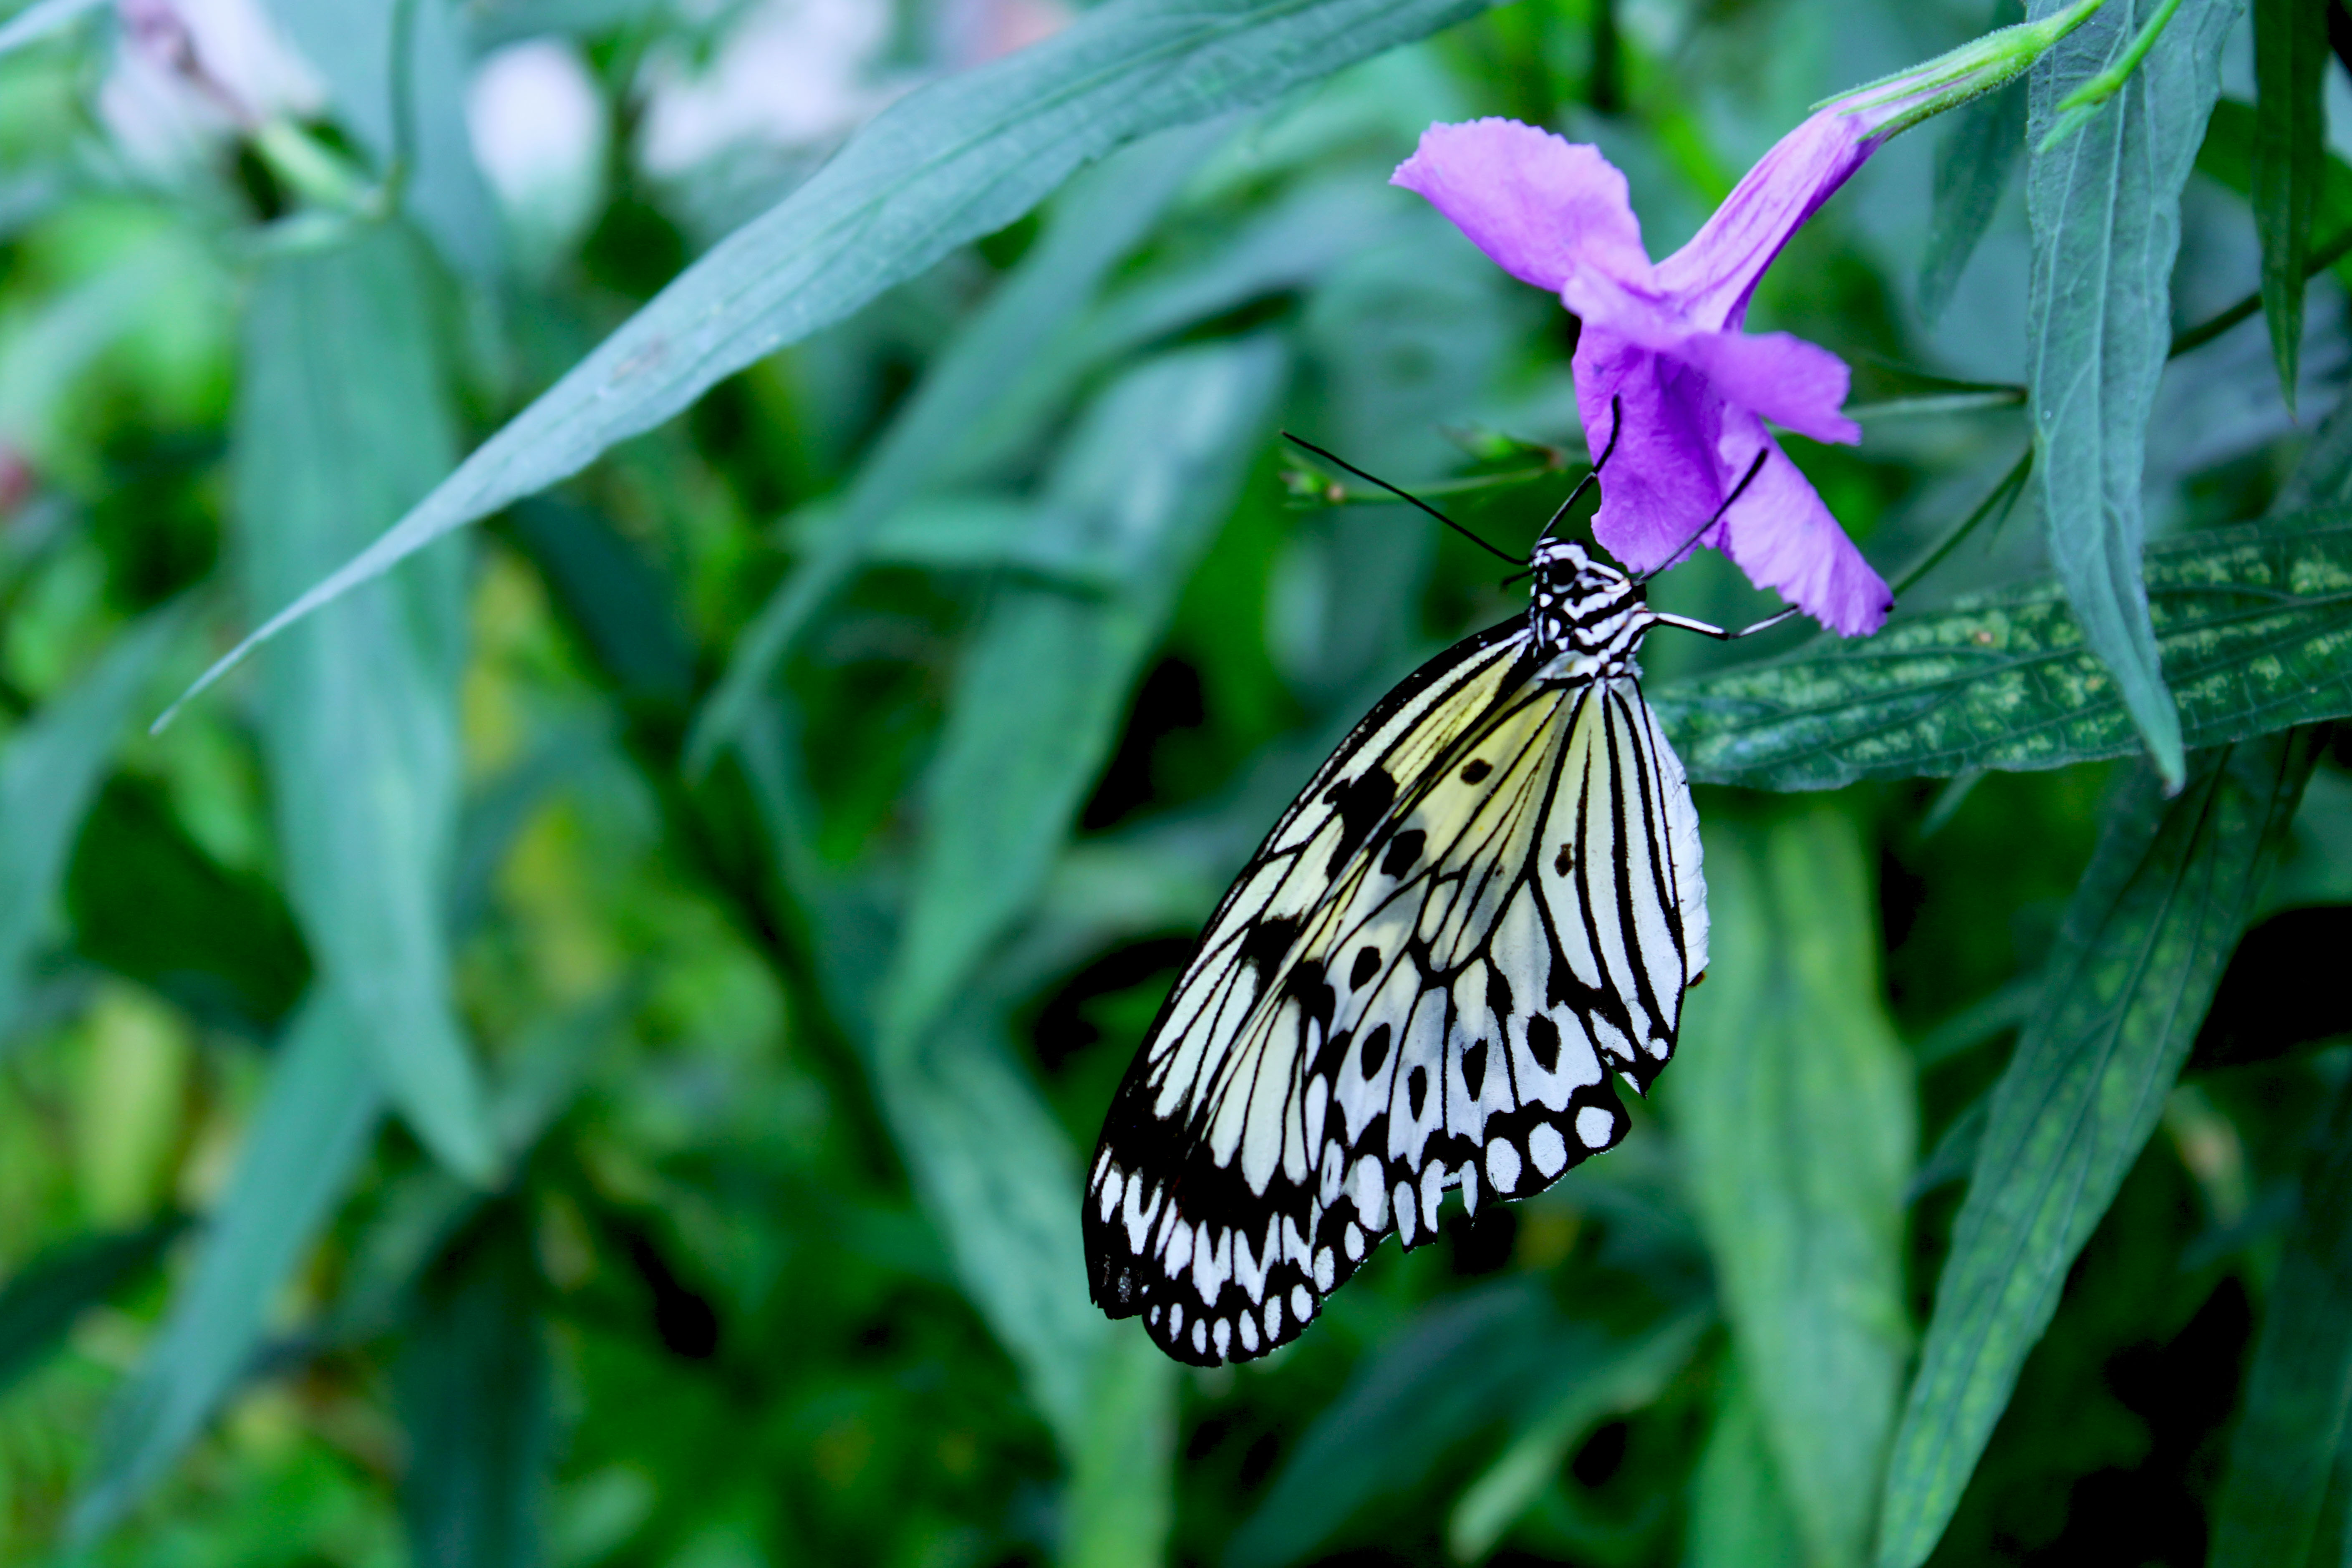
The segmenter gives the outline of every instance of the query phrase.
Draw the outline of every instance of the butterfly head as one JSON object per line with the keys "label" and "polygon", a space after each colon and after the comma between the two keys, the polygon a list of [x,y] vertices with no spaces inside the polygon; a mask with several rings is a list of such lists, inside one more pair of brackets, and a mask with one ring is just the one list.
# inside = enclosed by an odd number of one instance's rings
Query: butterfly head
{"label": "butterfly head", "polygon": [[1547,538],[1538,542],[1530,559],[1532,584],[1531,628],[1538,651],[1547,657],[1555,679],[1596,679],[1635,673],[1633,659],[1643,637],[1654,618],[1647,608],[1643,585],[1573,542]]}

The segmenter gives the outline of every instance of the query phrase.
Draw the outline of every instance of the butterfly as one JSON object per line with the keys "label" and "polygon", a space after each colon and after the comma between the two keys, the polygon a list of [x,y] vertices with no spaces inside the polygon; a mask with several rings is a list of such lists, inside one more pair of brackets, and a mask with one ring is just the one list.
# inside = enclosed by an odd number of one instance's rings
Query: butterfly
{"label": "butterfly", "polygon": [[[1764,629],[1793,610],[1737,633],[1648,608],[1645,583],[1550,532],[1577,498],[1571,493],[1530,553],[1528,609],[1438,654],[1391,691],[1356,726],[1287,809],[1224,896],[1113,1099],[1087,1177],[1082,1222],[1093,1300],[1113,1319],[1140,1315],[1152,1340],[1177,1360],[1206,1366],[1259,1356],[1297,1336],[1391,1228],[1408,1250],[1435,1239],[1442,1194],[1458,1189],[1464,1206],[1529,1195],[1624,1136],[1630,1123],[1612,1075],[1645,1092],[1674,1052],[1685,992],[1705,976],[1708,931],[1699,827],[1684,770],[1641,692],[1636,654],[1647,631],[1663,624],[1727,639]],[[1311,450],[1455,525],[1419,500],[1302,441]]]}

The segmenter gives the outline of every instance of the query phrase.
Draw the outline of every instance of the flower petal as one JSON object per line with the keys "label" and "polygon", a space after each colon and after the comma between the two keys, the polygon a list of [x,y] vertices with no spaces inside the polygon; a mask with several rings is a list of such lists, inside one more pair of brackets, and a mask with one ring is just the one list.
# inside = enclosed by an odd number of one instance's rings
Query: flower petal
{"label": "flower petal", "polygon": [[1706,374],[1728,404],[1743,406],[1783,427],[1821,441],[1852,445],[1861,440],[1860,427],[1840,412],[1850,386],[1850,372],[1844,362],[1832,352],[1787,333],[1746,334],[1733,331],[1692,334],[1681,354]]}
{"label": "flower petal", "polygon": [[[1610,454],[1601,481],[1601,503],[1593,521],[1595,536],[1618,562],[1634,573],[1662,569],[1695,543],[1693,536],[1720,505],[1724,493],[1717,454],[1724,407],[1703,375],[1684,363],[1655,353],[1602,327],[1587,324],[1580,339],[1573,367],[1580,410],[1591,455]],[[1612,418],[1622,418],[1622,428],[1612,449]]]}
{"label": "flower petal", "polygon": [[1850,385],[1850,370],[1835,353],[1786,333],[1748,334],[1696,328],[1668,301],[1657,300],[1585,272],[1570,279],[1562,291],[1563,301],[1589,326],[1598,323],[1651,352],[1678,359],[1705,374],[1727,403],[1749,408],[1773,422],[1819,440],[1848,445],[1860,441],[1860,428],[1839,412]]}
{"label": "flower petal", "polygon": [[1696,327],[1724,329],[1739,327],[1757,281],[1796,230],[1867,158],[1874,145],[1867,121],[1839,107],[1816,111],[1768,152],[1686,245],[1656,267],[1658,290],[1675,299]]}
{"label": "flower petal", "polygon": [[1423,132],[1416,153],[1397,168],[1390,183],[1422,195],[1498,265],[1523,281],[1557,293],[1580,268],[1591,268],[1628,284],[1647,284],[1653,271],[1628,197],[1625,179],[1596,149],[1511,120],[1491,118],[1465,123],[1433,125]]}
{"label": "flower petal", "polygon": [[1743,475],[1760,447],[1769,453],[1762,468],[1727,515],[1716,541],[1758,586],[1770,588],[1832,629],[1849,637],[1874,632],[1885,621],[1893,603],[1890,589],[1851,541],[1809,482],[1753,415],[1734,408],[1725,412],[1720,449],[1729,471]]}

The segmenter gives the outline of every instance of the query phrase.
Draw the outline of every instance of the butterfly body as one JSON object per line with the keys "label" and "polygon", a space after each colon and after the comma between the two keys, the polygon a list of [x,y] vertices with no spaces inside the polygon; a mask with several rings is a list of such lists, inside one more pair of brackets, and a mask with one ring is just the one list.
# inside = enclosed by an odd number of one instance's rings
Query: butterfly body
{"label": "butterfly body", "polygon": [[1612,1077],[1645,1089],[1673,1051],[1684,990],[1705,970],[1706,925],[1697,826],[1682,771],[1639,689],[1638,647],[1654,624],[1639,583],[1567,542],[1538,545],[1528,611],[1453,647],[1412,675],[1358,725],[1275,827],[1221,904],[1117,1094],[1089,1173],[1083,1225],[1094,1300],[1114,1318],[1139,1314],[1163,1350],[1200,1365],[1249,1358],[1292,1339],[1391,1229],[1409,1249],[1434,1238],[1443,1193],[1457,1189],[1465,1205],[1538,1192],[1572,1164],[1621,1139],[1629,1123]]}

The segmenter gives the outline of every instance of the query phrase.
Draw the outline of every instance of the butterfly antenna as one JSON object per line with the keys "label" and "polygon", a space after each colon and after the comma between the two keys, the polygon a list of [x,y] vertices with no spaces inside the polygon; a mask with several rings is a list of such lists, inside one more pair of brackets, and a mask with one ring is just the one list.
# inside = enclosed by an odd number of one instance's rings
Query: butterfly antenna
{"label": "butterfly antenna", "polygon": [[1498,558],[1517,564],[1520,559],[1496,546],[1418,497],[1390,482],[1358,468],[1334,454],[1286,430],[1281,433],[1286,439],[1350,474],[1387,490],[1419,509]]}
{"label": "butterfly antenna", "polygon": [[1612,455],[1622,430],[1622,398],[1612,395],[1611,402],[1612,432],[1601,454],[1556,510],[1538,535],[1538,542],[1551,536],[1554,530],[1589,487],[1595,483]]}
{"label": "butterfly antenna", "polygon": [[1742,478],[1708,520],[1663,561],[1660,566],[1635,578],[1636,583],[1646,584],[1661,572],[1676,563],[1721,521],[1731,506],[1738,501],[1758,475],[1772,449],[1768,446],[1759,451]]}

